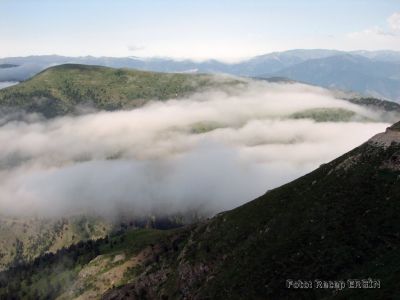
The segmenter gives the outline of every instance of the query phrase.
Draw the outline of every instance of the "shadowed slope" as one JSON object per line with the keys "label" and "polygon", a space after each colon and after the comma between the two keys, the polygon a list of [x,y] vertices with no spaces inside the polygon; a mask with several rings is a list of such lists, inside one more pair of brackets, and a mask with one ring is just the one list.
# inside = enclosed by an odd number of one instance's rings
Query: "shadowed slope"
{"label": "shadowed slope", "polygon": [[[167,295],[171,298],[218,299],[295,299],[338,298],[377,299],[400,293],[396,280],[400,273],[400,256],[397,250],[400,245],[400,225],[398,218],[400,211],[400,163],[398,156],[400,145],[396,142],[385,148],[370,141],[294,182],[268,192],[263,196],[236,209],[219,215],[207,223],[198,225],[190,230],[190,237],[183,242],[181,251],[165,254],[174,264],[162,264],[154,262],[151,271],[132,278],[133,283],[117,290],[110,291],[104,299],[121,299],[128,293],[132,299],[139,299],[142,294],[157,298]],[[323,289],[301,290],[287,290],[285,284],[287,279],[304,279],[341,280],[370,277],[382,280],[381,289],[369,290],[345,290],[338,292]],[[168,274],[163,281],[154,281],[155,274]],[[392,129],[400,127],[398,122]]]}

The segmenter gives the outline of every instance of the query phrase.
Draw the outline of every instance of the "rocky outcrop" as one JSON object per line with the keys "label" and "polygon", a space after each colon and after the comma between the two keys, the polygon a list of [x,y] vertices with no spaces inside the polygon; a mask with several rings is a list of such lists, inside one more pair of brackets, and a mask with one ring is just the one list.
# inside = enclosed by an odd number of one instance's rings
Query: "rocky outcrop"
{"label": "rocky outcrop", "polygon": [[380,133],[372,137],[368,142],[368,144],[375,146],[386,148],[390,146],[393,143],[399,144],[400,142],[400,130],[396,127],[395,127],[398,123],[393,126],[386,129],[385,133]]}

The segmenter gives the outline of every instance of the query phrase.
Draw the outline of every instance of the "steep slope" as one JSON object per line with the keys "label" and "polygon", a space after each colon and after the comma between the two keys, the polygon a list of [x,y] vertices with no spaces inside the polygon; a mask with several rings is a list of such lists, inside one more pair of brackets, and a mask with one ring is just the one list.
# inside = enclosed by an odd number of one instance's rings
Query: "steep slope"
{"label": "steep slope", "polygon": [[[102,280],[111,289],[103,295],[104,299],[319,299],[392,299],[400,296],[397,280],[400,275],[400,225],[398,218],[400,211],[400,123],[396,123],[384,133],[376,135],[366,143],[309,174],[279,188],[270,191],[259,198],[233,210],[222,213],[207,221],[173,231],[129,231],[111,239],[74,247],[30,265],[0,274],[0,293],[5,300],[12,295],[31,295],[36,292],[37,298],[65,293],[62,299],[94,294],[96,289],[105,290],[96,279],[105,274]],[[380,280],[380,289],[287,289],[285,280],[344,280],[356,278]],[[66,280],[56,276],[51,277],[56,268],[60,274],[69,273],[68,285],[59,284]],[[51,278],[50,287],[38,287],[39,281]],[[73,263],[68,263],[67,256],[75,258]],[[96,270],[98,277],[89,270]],[[84,273],[91,277],[86,281]],[[69,294],[73,289],[77,293]]]}
{"label": "steep slope", "polygon": [[4,109],[22,109],[28,112],[37,112],[49,117],[75,112],[77,107],[84,106],[105,110],[115,110],[125,108],[131,108],[143,105],[147,101],[157,99],[162,100],[182,97],[199,90],[225,84],[235,84],[238,80],[224,77],[217,80],[212,75],[192,74],[170,74],[149,72],[82,65],[63,65],[47,69],[33,78],[18,85],[4,89],[0,91],[0,105]]}
{"label": "steep slope", "polygon": [[[144,292],[151,298],[166,295],[172,298],[221,299],[282,299],[286,298],[301,299],[363,299],[394,298],[400,294],[396,279],[400,273],[399,263],[400,225],[398,218],[400,211],[400,186],[399,182],[400,168],[400,122],[382,134],[375,136],[368,142],[300,179],[274,190],[255,200],[234,210],[219,215],[206,224],[199,225],[190,231],[190,236],[184,244],[183,249],[174,256],[178,261],[173,265],[157,264],[151,272],[138,275],[132,284],[109,292],[105,299],[122,299],[124,295],[132,295],[131,299],[139,299]],[[331,289],[286,289],[286,279],[321,280],[344,280],[352,278],[372,278],[381,280],[381,289],[345,289],[338,291]],[[154,280],[157,274],[168,274],[165,280]]]}

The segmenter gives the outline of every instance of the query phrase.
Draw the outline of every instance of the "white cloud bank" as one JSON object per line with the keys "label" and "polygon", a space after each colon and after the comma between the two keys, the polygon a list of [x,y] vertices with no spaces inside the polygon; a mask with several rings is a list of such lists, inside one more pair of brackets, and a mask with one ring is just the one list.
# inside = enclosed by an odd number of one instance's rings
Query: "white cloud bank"
{"label": "white cloud bank", "polygon": [[400,12],[395,12],[387,18],[386,22],[387,24],[386,29],[379,26],[376,26],[359,31],[350,33],[347,36],[345,43],[350,46],[347,48],[358,49],[380,50],[383,49],[400,50]]}
{"label": "white cloud bank", "polygon": [[400,12],[397,12],[393,14],[388,18],[388,23],[391,29],[391,30],[395,31],[400,32]]}
{"label": "white cloud bank", "polygon": [[[193,210],[206,214],[211,214],[234,207],[252,199],[268,190],[298,177],[360,144],[376,133],[384,130],[388,125],[386,116],[337,99],[329,92],[323,89],[300,84],[252,83],[233,93],[216,91],[194,95],[188,99],[152,103],[142,108],[129,111],[109,112],[99,112],[76,117],[63,117],[52,120],[43,120],[31,116],[25,120],[0,122],[0,211],[5,214],[22,214],[52,216],[89,212],[108,216],[129,210],[137,214],[186,212]],[[321,107],[342,108],[354,111],[357,115],[352,122],[340,123],[317,123],[308,119],[289,119],[290,114],[308,109]],[[375,121],[361,121],[359,116]]]}

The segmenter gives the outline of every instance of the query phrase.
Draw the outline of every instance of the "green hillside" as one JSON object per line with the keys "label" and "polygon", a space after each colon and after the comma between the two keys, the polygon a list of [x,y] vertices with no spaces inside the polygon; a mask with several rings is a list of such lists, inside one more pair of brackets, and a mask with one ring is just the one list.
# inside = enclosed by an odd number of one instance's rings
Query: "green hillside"
{"label": "green hillside", "polygon": [[[0,271],[25,263],[31,262],[38,257],[46,253],[54,253],[61,249],[83,241],[100,239],[121,229],[125,230],[135,228],[146,228],[167,229],[180,227],[189,222],[189,218],[177,215],[161,217],[154,215],[140,217],[119,217],[118,220],[112,220],[98,216],[80,215],[64,217],[43,218],[31,217],[9,217],[0,215]],[[191,223],[200,219],[194,216],[192,216]]]}
{"label": "green hillside", "polygon": [[[0,275],[0,294],[5,299],[14,295],[34,297],[38,299],[60,295],[60,299],[101,297],[108,299],[392,299],[400,297],[400,291],[397,280],[400,275],[400,225],[398,218],[400,211],[400,122],[384,133],[376,136],[368,142],[309,174],[279,188],[270,191],[259,198],[233,210],[222,213],[207,221],[179,229],[163,231],[145,230],[127,231],[97,242],[83,243],[64,250],[51,257],[46,256],[32,264],[13,269]],[[361,279],[371,278],[381,280],[380,289],[286,289],[286,279],[321,280],[345,280],[354,278]],[[53,270],[58,270],[56,277]]]}
{"label": "green hillside", "polygon": [[311,119],[317,122],[348,122],[356,118],[356,113],[352,111],[341,108],[317,108],[313,109],[310,109],[294,113],[288,117],[298,119]]}
{"label": "green hillside", "polygon": [[7,268],[25,261],[31,261],[37,257],[47,252],[55,252],[63,247],[67,247],[82,240],[95,239],[101,238],[105,236],[111,231],[112,225],[111,223],[101,218],[87,217],[83,216],[58,219],[49,219],[13,217],[0,216],[0,270]]}
{"label": "green hillside", "polygon": [[8,88],[0,90],[0,107],[5,108],[14,108],[23,109],[29,112],[36,112],[51,117],[72,113],[81,107],[86,106],[102,110],[114,110],[138,107],[150,100],[163,100],[183,97],[200,90],[217,86],[236,84],[239,81],[229,78],[218,78],[214,75],[196,74],[161,73],[122,69],[117,69],[95,66],[68,64],[50,68],[40,73],[29,80]]}

